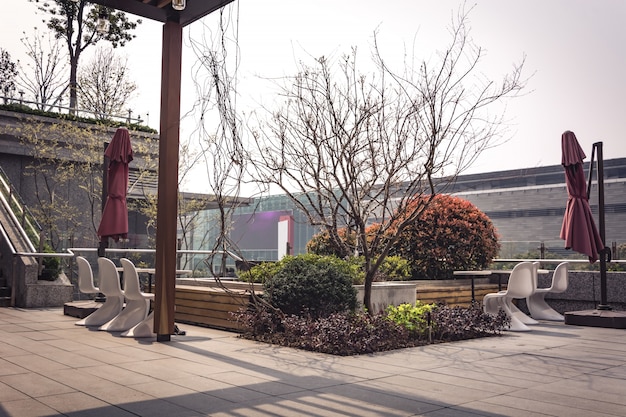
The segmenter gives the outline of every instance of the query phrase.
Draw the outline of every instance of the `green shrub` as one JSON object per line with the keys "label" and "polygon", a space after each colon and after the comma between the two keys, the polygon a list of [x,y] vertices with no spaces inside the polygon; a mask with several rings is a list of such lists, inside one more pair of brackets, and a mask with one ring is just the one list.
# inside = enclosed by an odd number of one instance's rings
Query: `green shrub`
{"label": "green shrub", "polygon": [[[43,280],[52,281],[56,280],[59,276],[61,272],[61,259],[58,257],[43,257],[42,262],[43,270],[42,268],[41,274],[37,279]],[[46,244],[44,247],[44,253],[55,253],[50,246]]]}
{"label": "green shrub", "polygon": [[435,306],[435,304],[424,304],[418,301],[413,305],[407,303],[396,306],[388,306],[386,310],[387,318],[398,324],[403,326],[411,332],[422,334],[427,333],[430,322],[430,318],[429,314]]}
{"label": "green shrub", "polygon": [[[398,256],[386,256],[376,273],[373,281],[403,281],[411,278],[410,267],[408,261]],[[360,285],[364,283],[365,277],[365,258],[361,256],[356,257],[352,256],[345,260],[350,268],[350,272],[354,285]],[[375,262],[376,258],[372,261]]]}
{"label": "green shrub", "polygon": [[356,309],[356,291],[352,284],[349,265],[335,257],[329,257],[308,254],[295,256],[287,256],[278,263],[278,271],[272,276],[267,277],[264,282],[264,299],[287,315],[293,315],[317,317],[324,317],[336,312],[349,311]]}
{"label": "green shrub", "polygon": [[[489,218],[470,202],[460,198],[442,194],[435,196],[428,206],[415,222],[404,229],[390,252],[390,255],[399,255],[410,262],[412,279],[451,279],[454,270],[473,270],[486,268],[498,254],[499,248],[495,227]],[[420,205],[420,199],[416,199],[407,209],[408,214]]]}
{"label": "green shrub", "polygon": [[246,282],[259,283],[263,283],[269,278],[275,275],[277,271],[281,268],[282,264],[279,262],[264,262],[251,268],[247,271],[241,271],[238,273],[239,279]]}
{"label": "green shrub", "polygon": [[403,281],[411,279],[411,270],[409,262],[405,259],[399,256],[386,256],[380,268],[377,272],[379,276],[377,280],[382,281]]}

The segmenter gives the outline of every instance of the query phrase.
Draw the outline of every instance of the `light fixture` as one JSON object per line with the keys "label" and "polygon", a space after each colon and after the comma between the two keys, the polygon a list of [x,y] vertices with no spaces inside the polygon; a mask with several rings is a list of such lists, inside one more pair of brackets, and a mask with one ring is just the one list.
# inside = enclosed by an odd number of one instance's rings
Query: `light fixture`
{"label": "light fixture", "polygon": [[100,11],[96,27],[96,31],[103,36],[109,33],[110,24],[107,13],[104,11]]}
{"label": "light fixture", "polygon": [[186,6],[186,0],[172,0],[172,8],[179,11],[184,10]]}

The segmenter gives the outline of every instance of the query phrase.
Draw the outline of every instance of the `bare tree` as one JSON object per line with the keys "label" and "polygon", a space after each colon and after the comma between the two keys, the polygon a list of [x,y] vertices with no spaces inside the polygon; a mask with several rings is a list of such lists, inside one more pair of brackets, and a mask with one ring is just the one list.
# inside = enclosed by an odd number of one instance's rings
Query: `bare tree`
{"label": "bare tree", "polygon": [[[60,121],[56,123],[47,123],[26,118],[14,125],[0,128],[0,133],[18,137],[26,158],[23,167],[23,175],[29,178],[25,187],[29,191],[26,199],[35,217],[42,227],[52,247],[56,249],[68,238],[78,237],[82,245],[95,245],[99,242],[97,231],[102,212],[103,153],[105,140],[112,138],[111,129],[103,125],[79,125],[70,121]],[[129,184],[129,191],[136,195],[142,192],[149,198],[157,193],[150,195],[143,186],[149,187],[150,177],[156,177],[158,141],[157,137],[142,136],[132,140],[133,152],[135,157],[133,167],[137,172],[137,177],[133,183]],[[138,205],[145,204],[139,199],[132,199],[129,203],[129,208],[138,209]],[[153,204],[156,211],[156,198]]]}
{"label": "bare tree", "polygon": [[[70,69],[69,87],[70,93],[70,107],[75,110],[77,103],[77,78],[80,56],[86,48],[103,40],[110,42],[113,47],[123,46],[135,37],[131,32],[141,20],[135,22],[128,19],[125,13],[101,6],[94,6],[86,0],[52,0],[48,1],[28,0],[38,4],[40,10],[49,15],[49,19],[45,21],[56,37],[64,40],[68,50]],[[100,32],[96,29],[99,18],[105,19],[110,24],[107,32]]]}
{"label": "bare tree", "polygon": [[[198,98],[193,113],[197,118],[197,126],[191,137],[192,147],[198,151],[194,159],[206,168],[206,184],[212,193],[213,203],[217,207],[216,226],[219,230],[214,241],[209,243],[211,250],[222,255],[214,259],[220,263],[220,270],[224,269],[226,252],[239,253],[235,243],[230,241],[230,228],[244,173],[242,131],[236,108],[236,80],[239,58],[237,43],[237,28],[230,14],[237,9],[224,8],[219,11],[219,27],[214,33],[206,26],[201,27],[200,37],[189,39],[196,58],[193,75]],[[184,180],[187,173],[183,172],[180,180]],[[230,54],[231,47],[235,52]],[[188,166],[196,165],[195,161]]]}
{"label": "bare tree", "polygon": [[[451,44],[436,60],[405,64],[405,71],[399,74],[388,67],[375,43],[373,50],[374,72],[368,76],[358,71],[356,50],[334,62],[324,57],[318,58],[312,66],[301,64],[298,75],[286,79],[282,88],[283,106],[258,124],[248,161],[258,181],[280,188],[308,218],[310,223],[328,232],[335,245],[345,253],[363,255],[365,262],[365,289],[364,304],[371,313],[371,289],[375,274],[392,245],[406,226],[417,220],[432,198],[473,162],[482,151],[498,140],[502,123],[502,114],[492,116],[489,111],[495,103],[520,92],[525,82],[521,78],[523,61],[498,83],[484,79],[477,71],[483,50],[474,46],[468,37],[467,16],[463,11],[451,26]],[[340,238],[338,230],[345,227],[356,236],[355,244]],[[405,213],[407,205],[416,199],[422,203],[409,213]],[[379,227],[367,228],[377,222]]]}
{"label": "bare tree", "polygon": [[[66,82],[67,72],[66,64],[67,56],[63,51],[58,39],[48,34],[39,34],[36,30],[32,39],[25,36],[20,40],[26,49],[26,53],[29,58],[26,68],[19,63],[21,71],[18,77],[20,86],[26,90],[37,104],[38,109],[44,111],[50,111],[54,105],[58,104],[62,99],[63,94],[67,91],[68,87]],[[47,37],[47,42],[43,37]]]}
{"label": "bare tree", "polygon": [[[93,241],[96,242],[96,219],[100,214],[100,200],[102,185],[102,132],[98,132],[98,128],[84,128],[69,122],[62,122],[51,124],[29,121],[16,124],[9,132],[19,138],[27,155],[33,158],[24,166],[24,175],[33,178],[32,198],[36,202],[30,206],[34,216],[41,225],[53,249],[59,249],[66,239],[73,238],[77,231],[91,228]],[[85,216],[86,200],[91,216]]]}
{"label": "bare tree", "polygon": [[[230,241],[229,234],[232,221],[232,213],[236,209],[244,170],[240,121],[237,116],[235,87],[238,62],[238,51],[233,55],[228,54],[231,47],[237,50],[236,27],[232,23],[231,8],[225,7],[219,11],[219,28],[213,32],[207,24],[196,26],[197,31],[190,35],[189,42],[195,56],[192,78],[196,89],[197,100],[186,118],[195,118],[196,126],[189,136],[189,140],[181,142],[179,153],[179,188],[181,190],[191,176],[199,184],[201,175],[211,195],[194,198],[184,198],[181,194],[178,201],[178,223],[181,249],[192,249],[195,242],[212,252],[208,257],[212,272],[212,262],[217,262],[223,271],[228,251],[241,256],[235,243]],[[149,230],[153,230],[156,218],[156,198],[147,195],[138,208],[147,218]],[[199,215],[209,205],[216,209],[209,229],[198,223],[205,218]],[[186,268],[191,258],[183,257],[179,259],[181,267]],[[203,235],[196,235],[197,230],[203,230]]]}
{"label": "bare tree", "polygon": [[17,68],[16,64],[12,61],[9,53],[5,49],[0,48],[0,92],[4,97],[4,104],[8,103],[7,102],[7,97],[11,96],[15,90],[16,87],[15,82],[15,78],[17,75]]}
{"label": "bare tree", "polygon": [[110,115],[120,115],[137,88],[136,84],[129,79],[129,69],[127,65],[127,60],[117,55],[112,48],[98,48],[91,62],[79,72],[78,82],[79,88],[79,101],[83,109],[93,112],[97,118],[105,119]]}

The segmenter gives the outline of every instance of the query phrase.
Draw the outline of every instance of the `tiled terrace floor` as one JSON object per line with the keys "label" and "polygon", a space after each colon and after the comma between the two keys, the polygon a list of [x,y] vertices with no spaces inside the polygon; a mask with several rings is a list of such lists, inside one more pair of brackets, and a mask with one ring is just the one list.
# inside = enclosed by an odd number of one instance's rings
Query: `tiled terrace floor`
{"label": "tiled terrace floor", "polygon": [[265,416],[433,416],[626,416],[626,330],[571,326],[544,322],[527,333],[508,333],[504,336],[437,345],[355,357],[338,357],[267,345],[240,339],[233,333],[186,325],[179,326],[188,334],[172,337],[172,342],[160,343],[150,339],[130,339],[73,325],[77,319],[63,315],[62,309],[29,310],[0,307],[0,416],[86,416],[90,417],[155,416]]}

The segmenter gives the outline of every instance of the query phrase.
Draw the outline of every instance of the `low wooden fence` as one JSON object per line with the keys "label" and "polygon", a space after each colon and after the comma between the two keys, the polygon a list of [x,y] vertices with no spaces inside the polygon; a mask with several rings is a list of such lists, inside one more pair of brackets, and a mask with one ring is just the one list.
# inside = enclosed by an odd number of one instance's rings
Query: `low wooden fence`
{"label": "low wooden fence", "polygon": [[[459,284],[454,281],[450,281],[449,285],[442,284],[438,285],[433,284],[429,285],[422,284],[417,286],[416,295],[416,299],[424,303],[444,303],[451,306],[469,307],[472,302],[472,292],[471,283],[467,283]],[[474,287],[474,300],[481,303],[485,294],[498,291],[498,284],[484,283],[476,283]]]}
{"label": "low wooden fence", "polygon": [[194,324],[222,329],[235,330],[239,330],[238,325],[233,319],[232,314],[240,309],[248,306],[251,301],[251,292],[242,290],[230,290],[217,287],[189,286],[182,286],[180,285],[176,287],[175,305],[175,322]]}
{"label": "low wooden fence", "polygon": [[[236,331],[240,330],[237,323],[233,319],[231,313],[249,305],[251,301],[251,295],[249,290],[237,289],[223,289],[218,287],[191,285],[176,285],[176,309],[175,318],[176,322],[206,326]],[[451,281],[447,285],[431,282],[418,283],[415,297],[422,302],[427,303],[442,302],[452,306],[461,306],[466,307],[471,305],[472,297],[471,283]],[[475,301],[481,302],[485,294],[498,291],[498,284],[490,284],[476,283],[474,290]]]}

